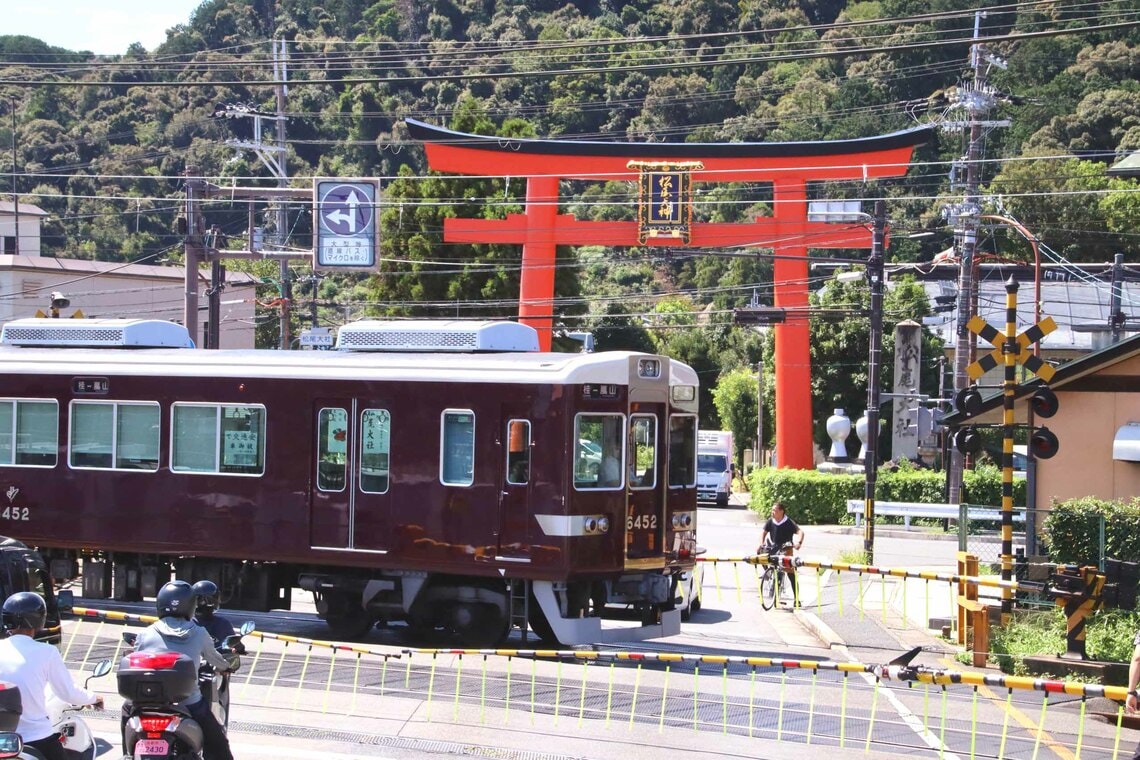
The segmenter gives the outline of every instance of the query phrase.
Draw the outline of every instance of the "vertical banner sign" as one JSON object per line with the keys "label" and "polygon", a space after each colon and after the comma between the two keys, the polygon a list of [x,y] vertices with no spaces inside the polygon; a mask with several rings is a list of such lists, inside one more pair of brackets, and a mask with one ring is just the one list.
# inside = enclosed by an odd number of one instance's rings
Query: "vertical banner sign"
{"label": "vertical banner sign", "polygon": [[627,168],[640,170],[639,178],[638,237],[640,244],[645,244],[650,238],[667,237],[685,244],[689,244],[692,218],[692,172],[703,169],[702,162],[685,162],[673,163],[632,161],[627,164]]}
{"label": "vertical banner sign", "polygon": [[366,270],[373,271],[377,270],[378,228],[377,218],[378,186],[375,181],[364,179],[319,179],[314,182],[314,202],[316,219],[314,269],[335,270]]}

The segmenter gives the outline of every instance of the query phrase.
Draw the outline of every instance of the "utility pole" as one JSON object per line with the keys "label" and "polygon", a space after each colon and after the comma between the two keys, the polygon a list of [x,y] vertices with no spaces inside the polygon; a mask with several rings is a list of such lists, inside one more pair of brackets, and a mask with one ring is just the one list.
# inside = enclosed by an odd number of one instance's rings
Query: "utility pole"
{"label": "utility pole", "polygon": [[[947,215],[954,228],[956,244],[960,250],[956,323],[957,330],[954,360],[954,391],[958,392],[969,384],[966,368],[970,363],[972,340],[966,325],[975,310],[975,252],[982,211],[980,193],[983,140],[986,129],[1008,123],[984,121],[983,117],[994,107],[995,99],[986,82],[987,67],[994,64],[1004,68],[1004,61],[985,55],[982,45],[976,42],[971,48],[970,61],[973,72],[973,81],[957,90],[957,106],[966,110],[968,117],[968,143],[965,161],[965,184],[963,202],[947,207]],[[959,503],[965,456],[952,446],[948,471],[948,496],[950,503]],[[978,10],[975,14],[974,40],[980,38],[980,23],[986,12]],[[954,180],[961,165],[955,164],[953,176]]]}
{"label": "utility pole", "polygon": [[1115,344],[1121,340],[1125,319],[1122,308],[1123,253],[1115,254],[1112,268],[1109,319],[1112,343]]}
{"label": "utility pole", "polygon": [[19,256],[20,252],[19,211],[19,195],[17,181],[18,174],[17,161],[17,117],[15,100],[10,100],[12,128],[12,185],[14,228],[14,254]]}
{"label": "utility pole", "polygon": [[198,342],[198,309],[199,305],[198,286],[198,271],[203,246],[202,242],[203,222],[198,194],[205,190],[205,183],[199,176],[198,166],[187,165],[185,169],[185,224],[184,255],[185,274],[184,281],[185,294],[184,311],[184,325],[193,341]]}
{"label": "utility pole", "polygon": [[[288,253],[285,248],[288,238],[288,202],[303,197],[311,197],[312,191],[289,189],[286,136],[287,56],[287,41],[275,39],[272,43],[275,87],[275,111],[271,113],[261,111],[251,105],[239,103],[224,103],[215,107],[212,118],[252,118],[252,140],[228,140],[227,144],[254,151],[263,164],[277,180],[277,190],[264,192],[260,197],[269,198],[275,205],[275,233],[272,239],[275,249],[259,257],[270,255],[279,259],[280,349],[287,349],[291,346],[290,323],[290,308],[292,297],[291,272],[288,265],[288,258],[312,258],[309,254]],[[264,121],[276,121],[276,135],[272,144],[266,144],[262,139]],[[227,257],[235,257],[231,252]]]}
{"label": "utility pole", "polygon": [[872,244],[867,264],[867,277],[870,289],[870,328],[868,374],[868,398],[866,414],[867,424],[866,457],[864,462],[865,484],[864,525],[864,548],[868,563],[873,563],[875,514],[875,490],[877,481],[880,395],[879,381],[882,347],[883,323],[883,298],[885,270],[884,252],[886,203],[880,199],[875,202],[872,231]]}
{"label": "utility pole", "polygon": [[[285,117],[287,89],[287,41],[282,39],[273,41],[274,49],[274,75],[276,99],[276,133],[279,171],[277,175],[278,187],[283,188],[289,187],[286,154],[286,135]],[[287,259],[282,258],[280,262],[281,302],[280,349],[285,350],[290,349],[290,309],[292,297],[292,283]],[[279,250],[284,249],[288,236],[288,217],[286,200],[283,198],[278,201],[276,212],[277,246]]]}

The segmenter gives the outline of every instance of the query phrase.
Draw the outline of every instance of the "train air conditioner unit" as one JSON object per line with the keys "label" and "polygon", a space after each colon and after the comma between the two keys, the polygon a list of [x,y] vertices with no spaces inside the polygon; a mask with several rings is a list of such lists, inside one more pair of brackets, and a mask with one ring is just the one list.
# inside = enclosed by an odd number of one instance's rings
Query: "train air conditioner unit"
{"label": "train air conditioner unit", "polygon": [[184,326],[164,320],[126,319],[74,319],[30,318],[11,321],[5,324],[0,335],[0,344],[25,347],[146,348],[193,348],[194,344]]}
{"label": "train air conditioner unit", "polygon": [[338,332],[337,349],[353,351],[402,352],[535,352],[539,350],[537,331],[528,325],[509,321],[450,320],[446,321],[416,320],[400,321],[362,320],[342,327]]}

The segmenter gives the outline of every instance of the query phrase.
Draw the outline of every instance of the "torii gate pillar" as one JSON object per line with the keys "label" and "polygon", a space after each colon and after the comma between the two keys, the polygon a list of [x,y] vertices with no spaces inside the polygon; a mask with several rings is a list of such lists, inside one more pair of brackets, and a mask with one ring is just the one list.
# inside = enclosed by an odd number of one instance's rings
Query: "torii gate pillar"
{"label": "torii gate pillar", "polygon": [[606,245],[610,246],[677,245],[677,241],[664,236],[643,241],[636,221],[584,221],[558,211],[560,180],[635,181],[641,176],[631,163],[700,164],[692,182],[764,182],[774,186],[774,214],[746,223],[694,223],[689,226],[689,247],[771,248],[778,254],[774,267],[775,306],[788,310],[786,323],[775,326],[777,465],[811,470],[813,462],[808,305],[808,248],[870,248],[870,230],[861,225],[839,225],[807,220],[808,182],[868,180],[905,174],[915,146],[927,142],[932,129],[923,127],[875,137],[850,140],[790,143],[643,143],[517,139],[459,133],[406,118],[410,136],[425,142],[429,165],[435,170],[477,176],[527,177],[526,213],[509,215],[504,219],[444,219],[445,242],[519,244],[523,247],[519,319],[537,329],[543,350],[551,349],[557,245]]}

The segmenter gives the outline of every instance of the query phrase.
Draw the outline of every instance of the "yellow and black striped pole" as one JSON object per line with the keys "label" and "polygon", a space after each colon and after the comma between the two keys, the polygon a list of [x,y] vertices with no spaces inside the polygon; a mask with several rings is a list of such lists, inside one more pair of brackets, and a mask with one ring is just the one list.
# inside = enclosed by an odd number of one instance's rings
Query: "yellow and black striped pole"
{"label": "yellow and black striped pole", "polygon": [[[1019,286],[1012,276],[1005,284],[1006,292],[1006,320],[1005,339],[1002,345],[1002,355],[1004,367],[1003,400],[1002,496],[1001,549],[1001,580],[1012,581],[1013,557],[1012,541],[1013,531],[1013,437],[1015,417],[1016,365],[1020,350],[1017,333],[1017,294]],[[1001,615],[1003,626],[1007,623],[1012,612],[1012,593],[1007,587],[1002,589]]]}

